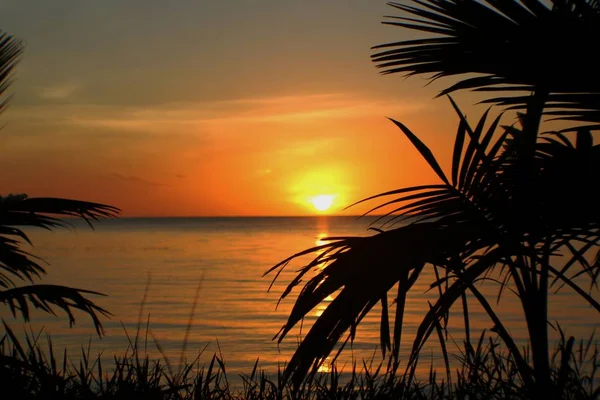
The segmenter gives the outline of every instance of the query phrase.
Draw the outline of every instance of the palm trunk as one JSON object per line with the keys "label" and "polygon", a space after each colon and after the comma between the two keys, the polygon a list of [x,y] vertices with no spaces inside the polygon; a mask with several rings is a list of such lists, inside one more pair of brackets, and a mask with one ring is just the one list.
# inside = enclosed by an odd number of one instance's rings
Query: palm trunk
{"label": "palm trunk", "polygon": [[540,287],[539,289],[528,295],[528,300],[524,303],[524,307],[532,353],[536,391],[535,398],[550,398],[551,390],[550,371],[548,347],[548,329],[547,306],[547,291]]}
{"label": "palm trunk", "polygon": [[[522,265],[521,273],[525,282],[530,281],[525,289],[526,293],[522,300],[531,345],[535,382],[535,396],[541,398],[549,398],[551,394],[550,383],[550,372],[548,348],[548,335],[547,280],[548,272],[543,263],[539,264],[535,258],[535,245],[536,241],[531,236],[522,239],[527,243],[532,255],[529,259],[529,265]],[[523,123],[523,135],[518,156],[521,164],[519,170],[519,179],[515,199],[520,211],[521,223],[525,224],[525,231],[531,235],[540,230],[542,221],[535,218],[535,210],[539,205],[535,203],[535,196],[530,196],[532,189],[532,185],[536,186],[537,172],[535,166],[535,155],[537,138],[542,115],[548,92],[538,86],[531,97]]]}

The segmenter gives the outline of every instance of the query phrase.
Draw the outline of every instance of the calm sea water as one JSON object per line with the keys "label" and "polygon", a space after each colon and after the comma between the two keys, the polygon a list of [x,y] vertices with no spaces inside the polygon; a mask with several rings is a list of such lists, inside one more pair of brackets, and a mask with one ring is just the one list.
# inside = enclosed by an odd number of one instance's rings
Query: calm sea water
{"label": "calm sea water", "polygon": [[[230,376],[250,372],[257,358],[262,368],[273,372],[289,358],[296,346],[300,333],[297,329],[279,346],[272,339],[286,319],[296,296],[290,296],[275,309],[280,294],[297,269],[310,259],[304,258],[291,265],[268,293],[271,276],[261,277],[266,270],[290,255],[319,243],[323,236],[368,235],[367,227],[370,220],[351,217],[305,217],[299,218],[167,218],[106,220],[96,225],[94,232],[78,221],[75,229],[52,232],[33,230],[28,232],[35,246],[31,251],[50,263],[44,283],[60,284],[102,292],[109,296],[93,298],[115,316],[103,320],[107,336],[99,340],[86,314],[78,313],[75,327],[70,328],[63,313],[56,317],[35,313],[33,324],[25,326],[20,320],[13,319],[6,308],[0,309],[0,314],[14,329],[50,332],[55,348],[67,348],[73,360],[77,359],[81,347],[91,341],[91,353],[111,360],[113,353],[123,354],[128,344],[127,335],[134,337],[140,320],[142,328],[140,341],[144,342],[147,319],[150,327],[147,350],[152,357],[160,357],[155,341],[174,365],[181,355],[187,324],[192,321],[185,356],[188,360],[196,358],[200,350],[208,346],[200,359],[206,362],[220,348]],[[568,334],[587,337],[599,324],[597,314],[565,288],[553,298],[550,309],[552,321],[558,320]],[[404,354],[408,351],[418,324],[437,292],[428,288],[434,277],[432,271],[425,271],[409,298],[405,318]],[[352,351],[348,351],[342,362],[374,356],[377,363],[382,357],[375,350],[379,342],[379,325],[380,307],[376,306],[360,327]],[[507,291],[496,309],[517,339],[524,345],[526,329],[517,299]],[[481,309],[474,304],[471,308],[472,323],[475,331],[493,327]],[[451,317],[453,340],[461,344],[460,306]],[[423,367],[429,369],[429,359],[439,359],[440,353],[434,337],[425,352]],[[491,296],[490,301],[494,305],[498,285],[491,282],[483,284],[483,290]],[[326,305],[319,305],[304,323],[305,330],[322,311]],[[190,320],[194,299],[199,285],[198,303]],[[457,348],[450,346],[449,351],[458,353]],[[147,287],[147,298],[141,305]]]}

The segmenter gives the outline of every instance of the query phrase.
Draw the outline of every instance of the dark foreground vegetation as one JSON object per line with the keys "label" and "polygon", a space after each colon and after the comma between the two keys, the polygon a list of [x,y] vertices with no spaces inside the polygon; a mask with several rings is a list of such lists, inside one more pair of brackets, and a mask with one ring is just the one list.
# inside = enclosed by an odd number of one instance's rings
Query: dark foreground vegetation
{"label": "dark foreground vegetation", "polygon": [[[122,355],[115,355],[110,365],[104,364],[99,356],[91,356],[91,348],[82,347],[81,354],[71,355],[53,348],[50,336],[29,336],[21,343],[8,326],[4,325],[7,333],[0,342],[0,380],[3,399],[251,399],[451,399],[528,399],[536,397],[524,387],[514,358],[500,348],[497,340],[485,339],[485,331],[473,347],[466,347],[456,359],[457,368],[453,371],[447,370],[442,377],[432,368],[424,379],[394,374],[373,360],[363,360],[340,370],[334,365],[329,373],[317,373],[297,388],[285,378],[282,370],[269,374],[261,370],[257,359],[252,371],[240,376],[229,376],[222,355],[216,354],[209,358],[200,351],[196,359],[174,367],[165,355],[160,359],[150,359],[147,354],[147,336],[142,343],[136,336]],[[598,344],[590,340],[577,342],[563,337],[551,357],[551,381],[558,397],[565,399],[595,399],[600,397],[596,374],[600,364]]]}
{"label": "dark foreground vegetation", "polygon": [[[257,365],[236,387],[219,355],[202,365],[199,358],[175,369],[166,358],[151,360],[137,345],[137,340],[108,366],[84,348],[76,360],[34,336],[19,340],[5,323],[0,349],[0,391],[3,398],[351,398],[572,399],[600,398],[600,385],[596,376],[600,361],[594,337],[579,342],[564,335],[558,323],[549,324],[549,300],[559,290],[571,290],[581,302],[600,313],[597,281],[600,274],[600,212],[596,187],[600,179],[600,145],[593,143],[600,126],[600,77],[596,61],[600,36],[600,2],[593,0],[467,0],[412,0],[410,4],[392,3],[402,15],[391,17],[386,23],[423,34],[420,38],[377,46],[373,59],[386,74],[424,75],[430,79],[460,77],[439,95],[469,89],[490,96],[481,101],[493,105],[473,124],[450,97],[458,122],[450,168],[445,171],[425,143],[402,122],[391,120],[437,174],[438,182],[394,190],[365,200],[386,200],[370,211],[388,212],[373,236],[322,239],[328,243],[293,255],[268,271],[276,280],[282,269],[299,256],[314,253],[314,260],[300,269],[281,297],[286,298],[303,284],[289,318],[276,337],[281,341],[326,297],[334,297],[300,343],[289,363],[271,377],[260,371]],[[56,308],[66,312],[71,323],[77,309],[89,314],[101,336],[101,316],[109,313],[87,298],[100,293],[74,288],[33,284],[46,270],[19,246],[28,239],[22,227],[35,226],[51,229],[65,223],[54,216],[79,216],[89,220],[114,216],[119,210],[106,205],[62,199],[29,199],[24,196],[0,197],[0,299],[14,315],[29,319],[31,306],[52,314]],[[361,361],[344,371],[317,372],[328,355],[354,340],[357,325],[377,306],[381,308],[380,340],[383,360],[379,366]],[[433,304],[423,304],[423,314],[408,359],[400,359],[406,299],[416,281],[426,276],[436,276],[428,285],[440,294]],[[516,296],[527,331],[528,346],[521,349],[493,305],[501,296]],[[4,92],[23,46],[12,37],[0,33],[0,97]],[[431,339],[439,341],[444,368],[432,369],[426,379],[416,373],[424,344]],[[465,339],[458,354],[449,354],[447,343],[451,311],[458,311]],[[469,302],[477,302],[494,328],[480,334],[472,332]],[[502,288],[493,300],[481,292],[481,281],[494,280]],[[551,329],[561,336],[558,346],[552,350]],[[560,125],[542,126],[547,119],[560,120]],[[0,100],[0,112],[9,100]],[[587,325],[599,326],[597,317]],[[420,274],[427,268],[434,274]]]}
{"label": "dark foreground vegetation", "polygon": [[[597,280],[600,273],[600,209],[596,192],[600,176],[600,146],[594,139],[600,129],[600,76],[593,60],[600,42],[600,2],[593,0],[416,0],[391,4],[397,13],[385,22],[417,34],[410,39],[376,46],[373,60],[385,74],[419,75],[431,81],[454,78],[439,95],[447,95],[459,123],[449,133],[455,137],[450,166],[441,165],[427,145],[405,123],[391,120],[437,176],[437,180],[376,195],[362,201],[376,202],[369,212],[382,213],[376,235],[322,239],[326,244],[295,254],[269,270],[276,280],[282,270],[298,257],[313,253],[314,260],[300,268],[280,297],[297,296],[292,310],[277,339],[284,340],[316,306],[334,298],[312,326],[285,368],[284,377],[299,387],[317,371],[322,362],[340,346],[355,339],[356,328],[368,313],[380,313],[380,348],[388,360],[387,371],[408,374],[416,367],[426,342],[439,341],[442,353],[449,344],[447,327],[463,329],[466,348],[473,346],[472,305],[482,308],[493,327],[488,338],[502,342],[516,371],[515,376],[504,376],[507,386],[517,383],[530,398],[551,399],[564,397],[561,371],[552,366],[552,336],[559,332],[549,321],[551,298],[563,289],[600,314]],[[415,339],[408,346],[410,356],[400,359],[408,294],[420,286],[431,287],[440,295],[429,304],[424,301]],[[518,306],[512,311],[523,318],[529,347],[522,350],[511,332],[515,324],[499,314],[495,303],[506,297],[516,298]],[[479,118],[468,119],[449,94],[466,90],[478,92],[482,103],[491,105]],[[498,283],[498,293],[490,295],[481,290],[483,281]],[[599,325],[598,313],[588,323],[590,329]],[[571,357],[562,358],[566,369]]]}

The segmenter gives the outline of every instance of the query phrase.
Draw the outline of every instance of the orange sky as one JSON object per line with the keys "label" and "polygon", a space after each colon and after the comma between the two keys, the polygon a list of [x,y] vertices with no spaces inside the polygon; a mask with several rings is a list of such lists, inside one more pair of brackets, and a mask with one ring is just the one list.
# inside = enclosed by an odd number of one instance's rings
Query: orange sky
{"label": "orange sky", "polygon": [[[369,195],[407,185],[438,182],[410,144],[385,116],[401,120],[427,143],[447,168],[457,119],[446,99],[432,99],[444,83],[425,87],[425,79],[380,76],[369,59],[371,45],[409,38],[401,29],[381,25],[382,16],[394,12],[380,1],[273,1],[240,2],[239,7],[188,1],[171,3],[155,1],[56,2],[35,4],[9,0],[0,5],[0,28],[24,39],[27,45],[13,88],[15,97],[10,109],[0,117],[5,126],[0,132],[0,194],[22,192],[35,196],[59,196],[108,203],[122,208],[124,216],[243,215],[311,215],[317,213],[309,198],[323,194],[335,196],[329,213],[339,214],[344,206]],[[484,108],[471,106],[476,100],[468,95],[455,96],[467,113],[477,118]]]}

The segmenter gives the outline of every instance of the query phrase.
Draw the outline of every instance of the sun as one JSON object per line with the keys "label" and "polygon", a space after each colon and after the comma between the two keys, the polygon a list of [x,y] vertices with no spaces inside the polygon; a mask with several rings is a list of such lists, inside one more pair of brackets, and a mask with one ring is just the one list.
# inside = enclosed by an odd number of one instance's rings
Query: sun
{"label": "sun", "polygon": [[311,198],[309,200],[317,210],[321,212],[326,211],[332,206],[334,200],[334,196],[332,195],[327,195],[321,194],[323,195],[318,195]]}

